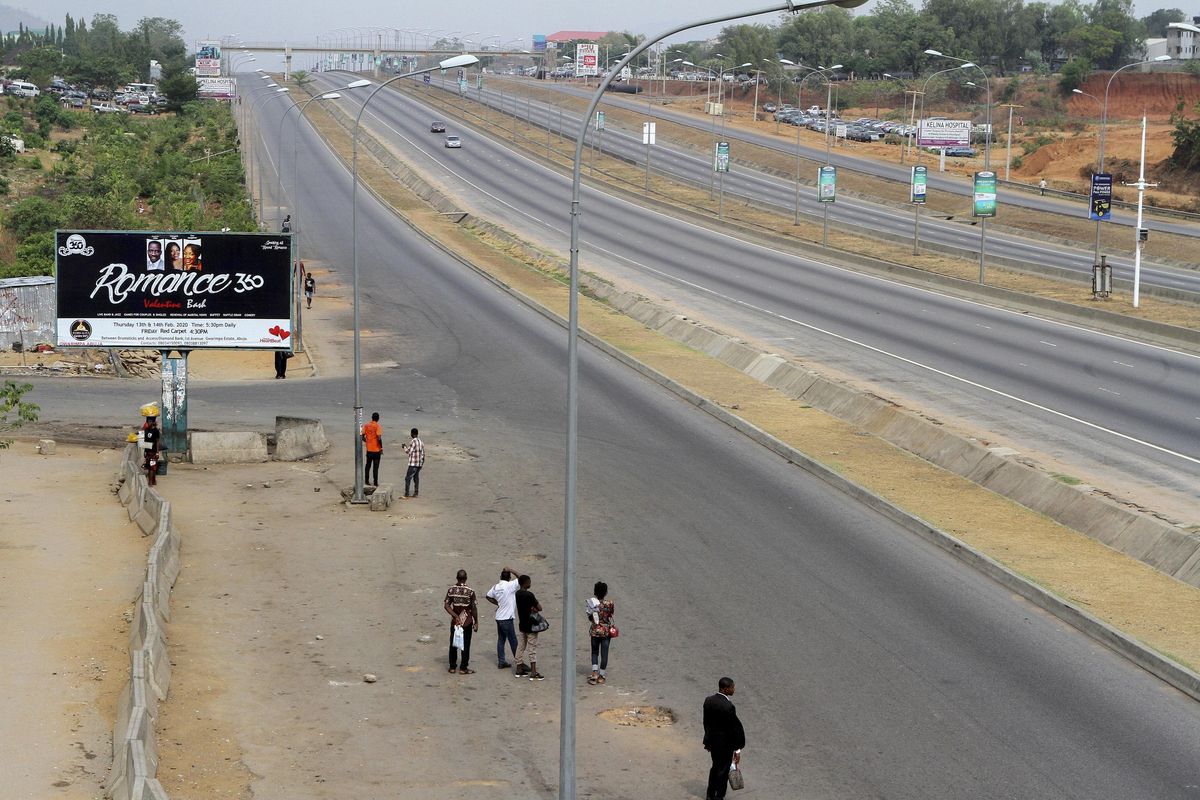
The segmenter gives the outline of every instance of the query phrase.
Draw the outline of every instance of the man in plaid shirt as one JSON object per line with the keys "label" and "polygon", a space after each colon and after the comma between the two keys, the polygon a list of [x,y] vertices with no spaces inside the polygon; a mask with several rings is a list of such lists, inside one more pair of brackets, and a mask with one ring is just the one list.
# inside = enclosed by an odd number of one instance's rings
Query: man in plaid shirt
{"label": "man in plaid shirt", "polygon": [[[423,444],[418,437],[418,429],[414,428],[410,431],[411,441],[401,447],[409,455],[408,467],[405,477],[405,489],[404,498],[419,496],[419,473],[424,464],[425,456]],[[410,495],[410,483],[413,490]]]}

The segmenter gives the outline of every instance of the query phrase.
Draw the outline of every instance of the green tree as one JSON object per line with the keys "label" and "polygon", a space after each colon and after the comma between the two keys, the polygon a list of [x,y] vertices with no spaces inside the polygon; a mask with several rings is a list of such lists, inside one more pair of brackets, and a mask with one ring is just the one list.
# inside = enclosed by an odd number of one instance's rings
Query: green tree
{"label": "green tree", "polygon": [[718,45],[730,60],[732,65],[749,63],[755,67],[763,66],[768,59],[776,58],[777,48],[777,30],[761,24],[742,24],[725,27],[718,36]]}
{"label": "green tree", "polygon": [[1147,37],[1166,38],[1168,24],[1174,22],[1184,22],[1188,19],[1182,10],[1175,8],[1173,9],[1158,9],[1140,20]]}
{"label": "green tree", "polygon": [[780,27],[778,34],[778,50],[781,55],[796,63],[808,66],[828,66],[833,63],[844,63],[843,59],[853,51],[853,30],[851,13],[845,9],[834,7],[825,7],[800,13]]}
{"label": "green tree", "polygon": [[[8,379],[0,390],[0,431],[13,431],[28,422],[35,422],[38,418],[39,406],[22,398],[34,388],[30,383],[19,384]],[[6,449],[11,446],[12,440],[0,439],[0,449]]]}
{"label": "green tree", "polygon": [[1089,61],[1083,58],[1073,58],[1064,65],[1060,75],[1059,84],[1060,91],[1064,94],[1070,94],[1072,90],[1081,86],[1093,69]]}
{"label": "green tree", "polygon": [[31,197],[20,201],[14,205],[8,216],[5,225],[14,235],[18,241],[23,241],[35,233],[51,232],[61,223],[61,217],[56,205],[41,197]]}
{"label": "green tree", "polygon": [[185,104],[196,100],[198,96],[198,86],[195,78],[183,71],[165,76],[159,83],[159,92],[166,97],[168,110],[177,111],[181,110]]}
{"label": "green tree", "polygon": [[53,232],[42,232],[30,235],[15,249],[16,262],[15,267],[20,275],[53,275],[55,263],[54,236]]}
{"label": "green tree", "polygon": [[[1177,104],[1175,111],[1170,118],[1175,127],[1171,134],[1174,145],[1174,149],[1169,159],[1170,163],[1176,168],[1187,171],[1200,171],[1200,120],[1188,119],[1184,113],[1184,104],[1182,100]],[[1193,108],[1194,112],[1200,112],[1200,103]]]}
{"label": "green tree", "polygon": [[52,76],[59,73],[63,65],[63,57],[58,49],[51,47],[37,47],[21,53],[18,57],[19,71],[22,77],[40,86],[44,86],[48,84]]}

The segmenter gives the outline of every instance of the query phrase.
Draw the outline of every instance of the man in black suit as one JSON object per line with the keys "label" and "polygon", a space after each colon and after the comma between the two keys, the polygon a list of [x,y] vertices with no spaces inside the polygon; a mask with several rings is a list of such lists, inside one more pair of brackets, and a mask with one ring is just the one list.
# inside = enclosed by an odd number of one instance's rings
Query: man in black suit
{"label": "man in black suit", "polygon": [[736,709],[730,698],[735,693],[735,683],[730,677],[722,677],[718,684],[719,692],[706,698],[703,705],[704,746],[710,753],[712,764],[709,775],[705,800],[721,800],[725,797],[731,764],[740,763],[740,751],[745,745],[744,729],[736,713]]}

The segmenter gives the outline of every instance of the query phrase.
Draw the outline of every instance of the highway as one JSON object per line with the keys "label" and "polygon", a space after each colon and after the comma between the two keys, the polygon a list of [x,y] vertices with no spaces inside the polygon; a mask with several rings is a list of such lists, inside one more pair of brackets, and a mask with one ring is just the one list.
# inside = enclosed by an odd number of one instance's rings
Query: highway
{"label": "highway", "polygon": [[[909,183],[909,166],[889,163],[835,151],[828,162],[838,166],[891,179],[905,185]],[[1052,196],[1041,196],[1030,192],[1015,191],[1003,193],[1003,203],[1059,214],[1079,214],[1086,201],[1082,199],[1074,203]],[[605,103],[647,114],[653,117],[699,128],[706,126],[694,116],[677,111],[667,106],[650,104],[650,109],[630,95],[611,93],[606,96]],[[932,166],[928,179],[930,188],[969,197],[972,190],[969,180],[956,176],[939,174],[932,168],[937,156],[927,153],[926,160]],[[768,147],[795,155],[795,142],[729,127],[726,132],[727,138]],[[1150,210],[1142,224],[1152,230],[1196,237],[1200,235],[1200,223],[1155,217]],[[558,82],[546,84],[554,91],[588,98],[592,92],[576,85]],[[1136,213],[1115,208],[1111,224],[1131,227],[1136,225]],[[825,162],[825,149],[801,143],[800,152],[806,158]],[[1004,145],[997,142],[992,145],[992,166],[999,173],[1003,173]]]}
{"label": "highway", "polygon": [[[1050,265],[1080,273],[1082,282],[1089,282],[1095,253],[1085,246],[1071,247],[994,231],[988,233],[986,253],[1020,262]],[[739,164],[736,143],[732,148],[733,167],[723,180],[727,200],[742,199],[771,206],[791,217],[797,202],[795,182]],[[911,208],[852,198],[843,194],[829,209],[831,221],[912,241],[914,222]],[[921,223],[921,241],[957,248],[969,254],[979,253],[981,229],[970,224],[969,187],[941,175],[936,182],[931,169],[930,187],[963,195],[962,208],[952,222],[939,215],[924,214]],[[563,130],[573,137],[579,123],[577,115],[542,99],[520,98],[486,87],[482,92],[469,88],[466,97],[529,120],[542,129]],[[652,170],[704,188],[712,183],[711,161],[706,155],[672,145],[668,137],[660,135],[651,155]],[[1142,261],[1142,283],[1200,293],[1200,273]],[[638,134],[609,125],[602,138],[603,150],[633,163],[645,163],[646,149]],[[609,93],[604,101],[657,117],[669,112],[670,119],[706,132],[712,130],[697,119],[656,106],[648,113],[646,105]],[[895,166],[837,153],[829,161],[842,167],[874,172],[894,178]],[[767,137],[726,127],[718,133],[721,140],[750,141],[795,155],[795,144],[788,145]],[[812,186],[803,185],[799,195],[801,214],[817,219],[824,212]],[[1116,279],[1133,280],[1133,258],[1112,254],[1108,259]],[[1036,199],[1040,204],[1033,207],[1052,206],[1045,199],[1002,190],[1001,204]],[[1200,226],[1183,223],[1162,223],[1173,232],[1198,235]],[[802,146],[804,157],[824,162],[825,151]],[[582,90],[549,83],[550,91],[563,91],[582,96]],[[804,179],[811,182],[815,176],[806,170]],[[903,182],[907,185],[907,168],[899,168],[904,174]]]}
{"label": "highway", "polygon": [[[912,800],[1193,798],[1200,780],[1200,706],[938,550],[910,536],[589,347],[581,348],[580,576],[607,575],[622,608],[621,680],[665,705],[693,711],[719,675],[736,675],[740,715],[746,720],[756,791],[764,797]],[[388,419],[420,419],[444,441],[479,454],[479,469],[496,494],[511,499],[523,530],[541,534],[552,555],[561,522],[565,333],[418,237],[360,191],[357,238],[364,297],[365,362],[396,360],[402,368],[369,372],[363,391],[367,409],[383,408]],[[275,414],[320,415],[335,437],[350,435],[350,383],[344,379],[193,384],[188,409],[198,424],[269,427]],[[305,126],[300,144],[303,169],[284,183],[314,210],[301,219],[305,251],[334,265],[348,281],[350,242],[349,176]],[[88,417],[128,424],[132,398],[154,390],[156,382],[67,380],[70,391],[41,392],[64,381],[37,381],[45,419]],[[527,177],[515,190],[552,179],[473,136],[450,169]],[[403,573],[378,540],[331,537],[329,547],[354,547],[363,571]],[[531,762],[516,732],[498,739],[508,756],[482,774],[504,778],[554,768]],[[786,286],[778,262],[727,243],[769,288]],[[411,718],[415,711],[404,692],[380,691],[371,718]],[[428,126],[411,102],[380,93],[381,117]],[[443,658],[411,643],[380,640],[371,646],[385,658]],[[630,796],[615,767],[583,792],[598,799]],[[587,199],[588,248],[604,225],[604,201],[592,192]],[[262,130],[275,132],[285,103],[260,104]],[[357,629],[337,631],[344,639],[377,637],[366,613]],[[301,702],[281,724],[302,729],[307,704]],[[476,676],[488,691],[503,691],[491,671]],[[443,155],[425,127],[421,148]],[[917,328],[890,332],[901,341],[916,336]],[[721,258],[701,254],[713,276]],[[558,557],[550,555],[544,573],[556,574]],[[661,252],[676,230],[655,238]],[[816,271],[817,266],[790,261],[785,266]],[[836,291],[828,278],[816,293]],[[851,299],[863,286],[842,286]],[[368,781],[372,764],[357,767]]]}
{"label": "highway", "polygon": [[[597,191],[585,190],[582,227],[583,261],[699,312],[701,319],[742,332],[802,361],[856,377],[883,394],[947,420],[960,421],[1019,450],[1056,459],[1109,486],[1147,486],[1180,493],[1189,505],[1200,499],[1200,360],[1195,356],[961,300],[867,276],[787,254],[647,210]],[[475,132],[461,131],[468,138],[462,151],[445,151],[441,135],[429,133],[427,121],[438,116],[412,98],[383,91],[363,118],[415,162],[486,216],[566,254],[568,180]]]}

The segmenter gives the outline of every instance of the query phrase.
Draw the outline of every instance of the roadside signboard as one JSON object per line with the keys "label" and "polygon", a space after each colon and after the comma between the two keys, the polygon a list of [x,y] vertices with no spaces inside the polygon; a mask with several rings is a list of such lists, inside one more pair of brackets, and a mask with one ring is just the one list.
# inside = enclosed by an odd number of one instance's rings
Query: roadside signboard
{"label": "roadside signboard", "polygon": [[547,39],[545,35],[539,34],[532,35],[533,52],[540,53],[544,53],[547,48]]}
{"label": "roadside signboard", "polygon": [[938,147],[969,146],[972,127],[971,120],[920,120],[917,146],[924,147]]}
{"label": "roadside signboard", "polygon": [[926,201],[927,189],[927,175],[928,169],[924,166],[914,166],[911,168],[910,193],[910,202],[923,205]]}
{"label": "roadside signboard", "polygon": [[458,86],[460,94],[465,93],[467,86],[467,81],[465,77],[460,77],[458,80]]}
{"label": "roadside signboard", "polygon": [[230,77],[200,77],[196,79],[198,97],[208,99],[232,99],[235,95],[234,79]]}
{"label": "roadside signboard", "polygon": [[818,172],[818,200],[821,202],[835,202],[836,198],[836,166],[821,166]]}
{"label": "roadside signboard", "polygon": [[729,172],[730,148],[728,142],[718,142],[715,147],[714,168],[714,172]]}
{"label": "roadside signboard", "polygon": [[995,172],[989,171],[981,171],[974,174],[973,200],[973,217],[996,217],[997,207],[997,177]]}
{"label": "roadside signboard", "polygon": [[629,66],[623,67],[620,73],[620,77],[621,81],[626,82],[630,81],[632,77],[632,69]]}
{"label": "roadside signboard", "polygon": [[56,347],[117,347],[167,349],[292,349],[292,252],[290,235],[196,232],[151,232],[56,231]]}
{"label": "roadside signboard", "polygon": [[1089,220],[1111,220],[1112,194],[1112,174],[1106,173],[1092,174],[1089,214]]}
{"label": "roadside signboard", "polygon": [[835,138],[847,139],[848,125],[840,123],[835,126]]}
{"label": "roadside signboard", "polygon": [[643,144],[648,145],[654,145],[656,136],[656,122],[643,122]]}
{"label": "roadside signboard", "polygon": [[581,43],[576,45],[575,68],[575,73],[577,77],[598,75],[599,71],[599,62],[598,55],[600,46],[596,43]]}
{"label": "roadside signboard", "polygon": [[605,111],[595,111],[595,129],[598,131],[605,131]]}
{"label": "roadside signboard", "polygon": [[483,87],[484,80],[482,71],[476,77],[476,87],[474,88],[481,90]]}
{"label": "roadside signboard", "polygon": [[[426,85],[431,83],[431,74],[427,73],[423,75],[423,81]],[[444,71],[443,69],[443,73],[444,75]]]}
{"label": "roadside signboard", "polygon": [[221,56],[220,41],[199,41],[196,46],[195,67],[195,77],[219,77],[221,73]]}

